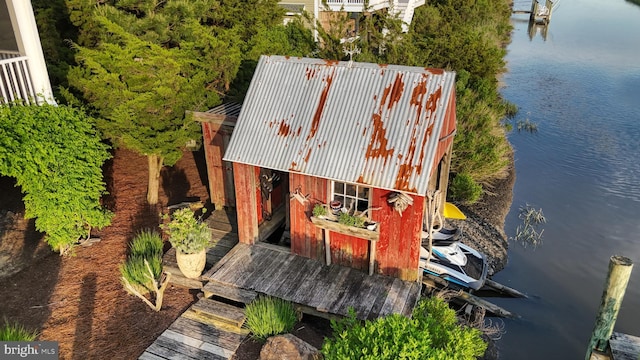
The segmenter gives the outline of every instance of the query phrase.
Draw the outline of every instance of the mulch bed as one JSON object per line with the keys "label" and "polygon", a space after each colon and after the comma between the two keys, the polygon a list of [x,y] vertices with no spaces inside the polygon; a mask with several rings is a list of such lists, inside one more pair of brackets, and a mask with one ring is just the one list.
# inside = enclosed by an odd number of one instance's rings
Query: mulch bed
{"label": "mulch bed", "polygon": [[[34,231],[14,231],[15,236],[7,236],[10,231],[2,231],[0,248],[7,247],[2,244],[22,244],[19,259],[36,259],[17,274],[0,279],[0,317],[40,332],[39,340],[59,341],[60,359],[135,359],[197,298],[195,293],[183,288],[169,287],[166,292],[162,310],[156,313],[141,301],[125,292],[120,282],[119,265],[124,261],[129,241],[140,229],[157,228],[161,209],[168,204],[197,199],[206,201],[208,197],[203,169],[204,159],[201,153],[186,153],[176,166],[163,170],[159,207],[149,208],[146,204],[147,166],[146,158],[120,148],[105,167],[105,179],[110,193],[104,204],[116,213],[110,226],[97,233],[101,241],[89,247],[77,247],[74,256],[62,257],[49,252],[43,256],[30,256],[35,247],[30,244],[38,241],[41,235]],[[8,185],[4,178],[0,185],[3,193],[2,210],[23,211],[18,189]]]}

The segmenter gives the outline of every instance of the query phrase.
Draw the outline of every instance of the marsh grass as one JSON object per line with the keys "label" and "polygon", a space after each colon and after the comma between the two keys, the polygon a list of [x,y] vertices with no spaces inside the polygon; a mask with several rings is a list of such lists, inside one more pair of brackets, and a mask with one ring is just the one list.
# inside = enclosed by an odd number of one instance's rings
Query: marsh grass
{"label": "marsh grass", "polygon": [[542,209],[534,209],[531,205],[527,204],[519,208],[519,213],[518,217],[523,221],[516,229],[516,234],[513,240],[521,244],[525,247],[531,246],[534,248],[541,245],[544,229],[541,229],[542,224],[546,224],[546,219],[543,213]]}

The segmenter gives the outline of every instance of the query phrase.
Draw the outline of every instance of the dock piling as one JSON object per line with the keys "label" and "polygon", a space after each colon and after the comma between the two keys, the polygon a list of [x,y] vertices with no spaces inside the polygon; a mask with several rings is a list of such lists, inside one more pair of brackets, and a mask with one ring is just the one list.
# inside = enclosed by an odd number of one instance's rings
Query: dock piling
{"label": "dock piling", "polygon": [[586,355],[585,360],[596,358],[598,353],[604,353],[608,351],[608,343],[613,331],[622,300],[624,296],[629,280],[633,265],[632,261],[628,258],[621,256],[612,256],[609,263],[609,268],[600,306]]}

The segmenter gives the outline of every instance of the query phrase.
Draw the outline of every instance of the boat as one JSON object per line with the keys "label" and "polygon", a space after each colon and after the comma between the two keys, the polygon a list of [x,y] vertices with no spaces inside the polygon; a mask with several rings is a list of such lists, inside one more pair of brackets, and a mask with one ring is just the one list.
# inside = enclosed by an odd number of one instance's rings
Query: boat
{"label": "boat", "polygon": [[464,290],[479,290],[484,284],[487,277],[488,267],[485,255],[478,251],[462,243],[457,238],[460,232],[442,229],[433,233],[432,240],[432,256],[429,256],[424,240],[420,250],[420,266],[423,270],[425,275],[437,277],[447,281],[454,288],[461,288]]}

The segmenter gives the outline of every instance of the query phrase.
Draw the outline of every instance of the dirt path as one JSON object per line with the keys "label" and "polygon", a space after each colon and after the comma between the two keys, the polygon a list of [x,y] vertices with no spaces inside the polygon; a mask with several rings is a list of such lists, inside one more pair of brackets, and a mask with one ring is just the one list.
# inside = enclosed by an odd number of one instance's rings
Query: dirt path
{"label": "dirt path", "polygon": [[[114,158],[106,168],[106,179],[110,194],[104,203],[116,213],[111,226],[99,232],[102,241],[90,247],[78,247],[75,256],[63,258],[42,249],[35,237],[39,235],[36,231],[18,232],[17,225],[28,228],[30,224],[17,221],[12,237],[9,227],[3,228],[0,249],[12,249],[26,261],[39,258],[33,254],[45,251],[45,255],[15,275],[0,279],[0,317],[38,331],[42,340],[59,341],[61,359],[128,359],[137,357],[194,300],[195,294],[185,289],[170,287],[166,292],[162,311],[156,313],[135,297],[127,295],[120,283],[118,266],[125,258],[128,241],[140,229],[157,227],[159,210],[146,207],[147,164],[145,158],[125,150],[117,150]],[[205,202],[208,196],[195,159],[192,153],[188,152],[177,165],[163,173],[160,201],[163,206],[195,197]],[[13,212],[20,212],[20,204],[9,200],[0,203]],[[18,191],[10,188],[1,190],[5,193]],[[14,194],[5,198],[16,198]]]}

